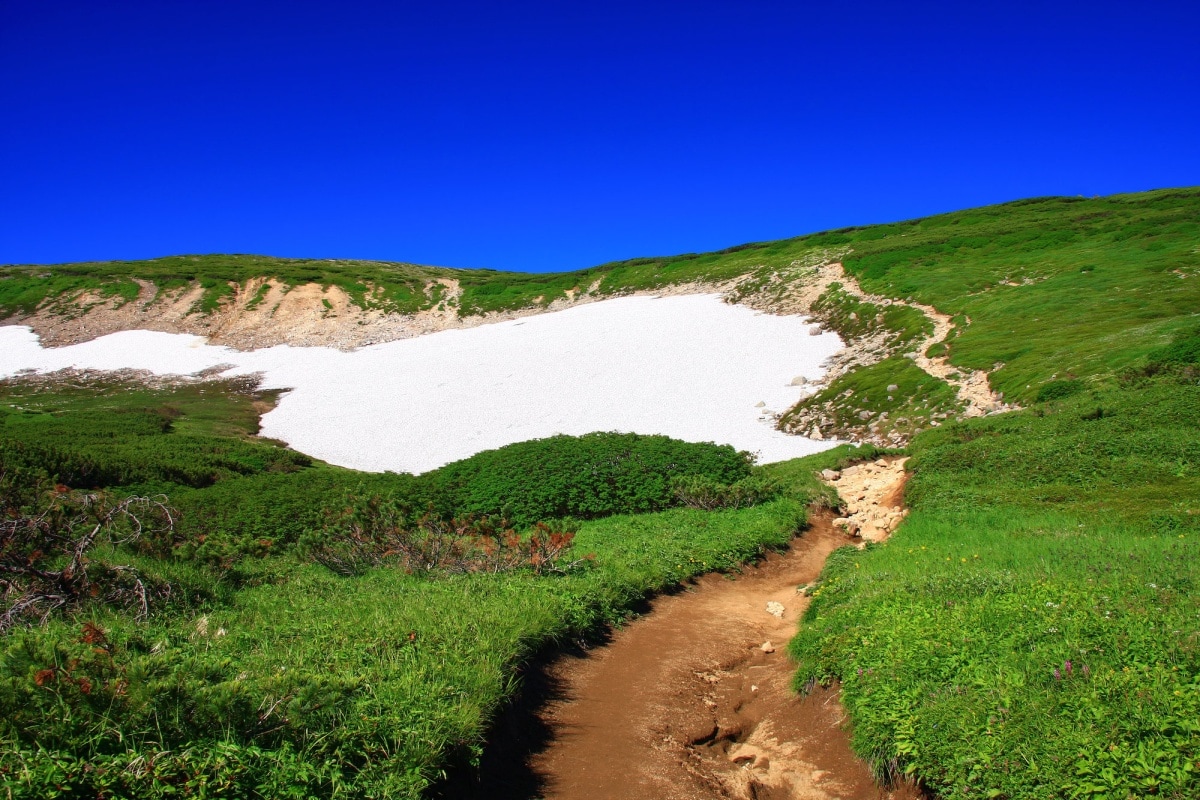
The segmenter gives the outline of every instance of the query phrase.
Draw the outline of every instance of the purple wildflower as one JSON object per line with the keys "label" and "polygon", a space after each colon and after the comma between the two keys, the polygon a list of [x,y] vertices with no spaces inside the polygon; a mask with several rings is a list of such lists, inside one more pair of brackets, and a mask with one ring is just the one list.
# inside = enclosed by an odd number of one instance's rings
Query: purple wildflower
{"label": "purple wildflower", "polygon": [[1053,671],[1053,674],[1056,681],[1061,681],[1061,674],[1059,669],[1055,668]]}
{"label": "purple wildflower", "polygon": [[1087,664],[1082,666],[1082,674],[1086,677],[1090,676],[1090,670]]}
{"label": "purple wildflower", "polygon": [[1067,660],[1064,665],[1066,674],[1070,677],[1073,673],[1073,668],[1071,660]]}

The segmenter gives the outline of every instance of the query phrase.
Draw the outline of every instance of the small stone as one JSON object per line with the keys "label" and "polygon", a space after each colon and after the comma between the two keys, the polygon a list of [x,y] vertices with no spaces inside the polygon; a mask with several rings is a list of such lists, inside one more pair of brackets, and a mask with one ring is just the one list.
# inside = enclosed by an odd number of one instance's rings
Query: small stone
{"label": "small stone", "polygon": [[766,604],[766,609],[767,613],[778,618],[782,618],[785,609],[783,605],[776,601],[771,601]]}
{"label": "small stone", "polygon": [[[737,744],[729,750],[728,756],[729,760],[735,764],[742,766],[749,766],[754,764],[758,760],[761,755],[761,751],[753,745],[747,744]],[[752,687],[752,691],[756,691],[757,687]]]}
{"label": "small stone", "polygon": [[895,384],[889,384],[886,388],[886,392],[892,393],[898,391],[899,386]]}
{"label": "small stone", "polygon": [[791,386],[805,386],[808,382],[807,378],[803,376],[795,376],[790,383]]}
{"label": "small stone", "polygon": [[818,325],[812,325],[808,331],[809,335],[815,336],[822,335],[823,331],[822,327]]}
{"label": "small stone", "polygon": [[755,406],[755,407],[760,408],[765,407],[765,404],[766,405],[764,401],[759,401]]}
{"label": "small stone", "polygon": [[758,686],[756,685],[751,685],[750,689],[752,693],[753,692],[757,692],[758,690]]}
{"label": "small stone", "polygon": [[814,426],[810,432],[808,438],[812,439],[816,441],[823,441],[824,438],[818,426]]}
{"label": "small stone", "polygon": [[841,473],[835,470],[829,469],[824,469],[821,473],[822,479],[828,481],[836,481],[840,479]]}
{"label": "small stone", "polygon": [[872,416],[872,412],[868,410],[861,410],[857,415],[860,420],[867,420]]}
{"label": "small stone", "polygon": [[769,654],[774,653],[776,649],[772,643],[768,640],[761,645],[760,648],[763,652]]}

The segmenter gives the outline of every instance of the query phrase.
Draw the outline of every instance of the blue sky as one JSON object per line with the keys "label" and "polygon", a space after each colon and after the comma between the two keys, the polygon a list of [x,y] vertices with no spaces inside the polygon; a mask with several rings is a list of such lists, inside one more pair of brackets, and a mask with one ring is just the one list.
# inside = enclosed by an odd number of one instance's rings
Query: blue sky
{"label": "blue sky", "polygon": [[215,252],[377,259],[533,271],[573,269],[622,258],[706,250],[855,224],[888,221],[1036,195],[1091,195],[1200,184],[1200,3],[816,3],[771,1],[650,3],[303,2],[0,0],[0,263],[38,263]]}

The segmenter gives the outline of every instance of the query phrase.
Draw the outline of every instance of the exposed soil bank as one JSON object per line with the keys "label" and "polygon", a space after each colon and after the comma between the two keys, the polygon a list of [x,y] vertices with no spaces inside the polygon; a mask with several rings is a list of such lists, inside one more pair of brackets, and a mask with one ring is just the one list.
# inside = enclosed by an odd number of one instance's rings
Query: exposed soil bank
{"label": "exposed soil bank", "polygon": [[535,708],[518,708],[500,723],[477,784],[446,786],[446,797],[531,798],[655,798],[659,800],[695,800],[699,798],[782,798],[904,800],[920,797],[912,787],[878,788],[866,766],[850,750],[836,688],[799,697],[789,688],[794,668],[784,651],[809,600],[796,589],[816,579],[830,551],[853,541],[824,514],[783,553],[774,554],[738,576],[708,575],[680,592],[655,599],[646,614],[615,633],[606,646],[572,652],[527,677],[527,695],[535,699]]}
{"label": "exposed soil bank", "polygon": [[[500,312],[459,315],[460,284],[457,279],[443,278],[425,284],[428,297],[440,283],[442,301],[425,310],[409,314],[361,307],[341,288],[310,283],[291,287],[274,279],[254,278],[242,284],[231,284],[232,295],[223,299],[216,308],[206,313],[197,310],[204,291],[199,283],[171,291],[161,291],[151,282],[139,280],[140,294],[133,302],[89,292],[50,300],[31,313],[18,313],[3,320],[4,325],[29,325],[47,348],[84,343],[118,331],[142,330],[205,336],[209,343],[246,351],[284,344],[301,347],[330,347],[347,351],[374,344],[418,337],[439,331],[470,328],[557,311],[618,296],[598,293],[599,282],[550,303]],[[652,291],[625,292],[625,296],[725,293],[730,283],[695,283],[668,286]]]}

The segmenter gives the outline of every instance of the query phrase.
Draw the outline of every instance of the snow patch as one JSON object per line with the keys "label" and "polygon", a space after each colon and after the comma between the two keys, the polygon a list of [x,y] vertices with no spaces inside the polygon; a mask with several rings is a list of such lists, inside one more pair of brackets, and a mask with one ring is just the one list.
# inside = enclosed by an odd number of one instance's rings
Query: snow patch
{"label": "snow patch", "polygon": [[814,382],[823,375],[821,364],[843,346],[834,332],[810,335],[805,317],[771,315],[723,302],[717,294],[613,299],[513,321],[436,333],[344,352],[330,348],[278,346],[246,352],[206,344],[201,336],[129,330],[63,348],[43,349],[29,327],[0,327],[0,378],[26,370],[48,372],[66,368],[102,370],[135,369],[161,374],[191,374],[229,364],[224,376],[262,373],[264,389],[291,389],[262,420],[262,435],[286,441],[295,449],[332,463],[361,470],[423,472],[484,450],[549,435],[612,431],[664,434],[688,441],[713,441],[757,453],[762,463],[785,460],[834,446],[774,430],[773,419],[812,389],[792,384],[798,375]]}

